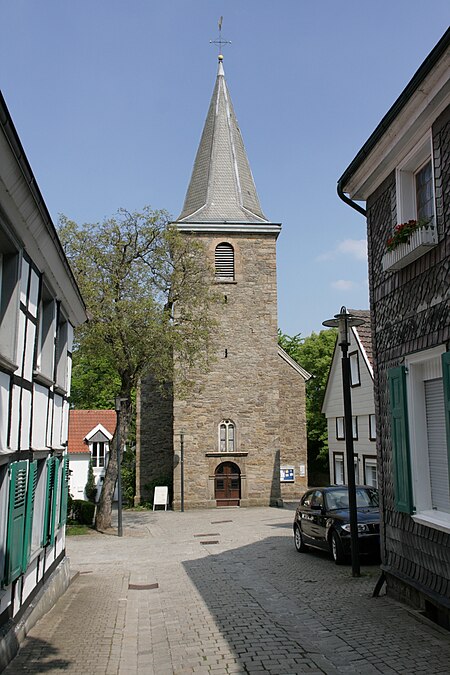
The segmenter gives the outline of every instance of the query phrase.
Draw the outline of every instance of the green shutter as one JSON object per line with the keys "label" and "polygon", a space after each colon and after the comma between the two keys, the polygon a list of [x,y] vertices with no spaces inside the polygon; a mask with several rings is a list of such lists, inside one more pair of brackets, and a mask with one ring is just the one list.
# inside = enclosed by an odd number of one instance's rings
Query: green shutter
{"label": "green shutter", "polygon": [[49,542],[50,524],[53,489],[54,479],[54,474],[55,466],[53,457],[49,457],[46,461],[47,470],[46,479],[45,501],[44,502],[45,507],[44,510],[44,522],[43,527],[42,546],[46,546]]}
{"label": "green shutter", "polygon": [[446,426],[447,446],[449,473],[449,479],[450,477],[450,352],[445,352],[442,356],[443,383]]}
{"label": "green shutter", "polygon": [[5,573],[4,585],[8,585],[20,576],[22,569],[25,523],[26,501],[26,495],[28,464],[27,461],[12,462],[9,468],[10,479],[9,492],[9,500],[7,530]]}
{"label": "green shutter", "polygon": [[33,518],[34,505],[37,480],[37,461],[32,461],[29,465],[29,474],[28,478],[26,502],[25,520],[24,543],[23,550],[22,571],[25,572],[29,562],[30,558],[32,536]]}
{"label": "green shutter", "polygon": [[69,459],[67,454],[63,458],[63,467],[62,472],[61,491],[60,508],[59,527],[65,524],[67,520],[67,511],[68,493],[69,471]]}
{"label": "green shutter", "polygon": [[410,514],[414,511],[413,502],[410,457],[407,404],[406,383],[406,371],[404,366],[389,369],[388,374],[390,396],[391,418],[391,430],[393,457],[395,497],[395,507],[398,511]]}
{"label": "green shutter", "polygon": [[53,546],[55,539],[56,522],[57,516],[58,481],[60,460],[54,456],[54,473],[53,490],[51,504],[50,534],[50,545]]}

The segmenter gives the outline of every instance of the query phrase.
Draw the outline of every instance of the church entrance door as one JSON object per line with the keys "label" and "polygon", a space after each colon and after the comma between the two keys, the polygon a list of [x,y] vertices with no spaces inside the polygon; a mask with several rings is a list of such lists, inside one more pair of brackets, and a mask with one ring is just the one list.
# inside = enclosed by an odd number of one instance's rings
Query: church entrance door
{"label": "church entrance door", "polygon": [[216,504],[218,507],[229,506],[239,506],[240,502],[241,483],[240,470],[238,466],[232,462],[224,462],[216,468],[215,475],[215,494]]}

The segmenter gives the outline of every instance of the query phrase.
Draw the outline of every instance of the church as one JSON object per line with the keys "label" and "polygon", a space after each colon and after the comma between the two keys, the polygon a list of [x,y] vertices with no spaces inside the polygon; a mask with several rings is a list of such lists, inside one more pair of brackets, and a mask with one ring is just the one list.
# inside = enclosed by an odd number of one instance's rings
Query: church
{"label": "church", "polygon": [[268,220],[262,210],[224,74],[223,58],[220,54],[216,81],[182,211],[175,223],[180,232],[202,241],[213,271],[211,280],[218,297],[215,308],[217,355],[208,372],[200,375],[192,391],[184,399],[173,395],[162,398],[150,380],[142,381],[137,401],[136,503],[152,501],[154,485],[169,485],[173,509],[282,505],[283,500],[298,499],[307,487],[305,384],[310,375],[277,345],[277,309],[276,242],[282,226]]}

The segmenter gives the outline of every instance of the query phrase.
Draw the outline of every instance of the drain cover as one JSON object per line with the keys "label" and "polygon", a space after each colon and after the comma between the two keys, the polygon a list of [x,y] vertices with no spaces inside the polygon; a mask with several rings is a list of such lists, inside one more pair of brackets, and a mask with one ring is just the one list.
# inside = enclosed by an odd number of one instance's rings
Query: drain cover
{"label": "drain cover", "polygon": [[159,588],[159,584],[158,583],[148,584],[134,584],[130,583],[128,586],[128,589],[133,590],[150,590]]}
{"label": "drain cover", "polygon": [[202,541],[200,542],[203,546],[204,545],[218,544],[220,542],[217,540],[213,540],[209,541]]}

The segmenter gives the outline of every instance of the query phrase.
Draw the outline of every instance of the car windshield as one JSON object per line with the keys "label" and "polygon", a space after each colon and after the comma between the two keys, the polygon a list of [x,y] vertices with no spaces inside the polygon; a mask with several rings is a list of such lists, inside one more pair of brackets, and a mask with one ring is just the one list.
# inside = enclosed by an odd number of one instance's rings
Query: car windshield
{"label": "car windshield", "polygon": [[[327,510],[348,509],[349,505],[348,494],[348,489],[344,487],[326,491],[325,496]],[[357,508],[372,507],[379,507],[379,502],[378,494],[377,490],[368,488],[356,488],[356,496]]]}

